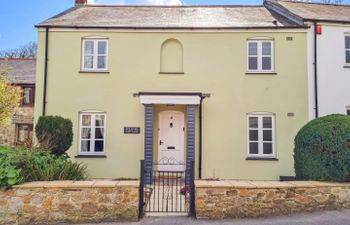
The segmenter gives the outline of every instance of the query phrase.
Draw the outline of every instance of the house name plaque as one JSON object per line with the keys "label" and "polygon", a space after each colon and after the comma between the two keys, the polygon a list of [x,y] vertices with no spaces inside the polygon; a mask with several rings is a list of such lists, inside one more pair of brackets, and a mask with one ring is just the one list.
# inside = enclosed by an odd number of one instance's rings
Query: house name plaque
{"label": "house name plaque", "polygon": [[140,127],[124,127],[124,134],[140,134]]}

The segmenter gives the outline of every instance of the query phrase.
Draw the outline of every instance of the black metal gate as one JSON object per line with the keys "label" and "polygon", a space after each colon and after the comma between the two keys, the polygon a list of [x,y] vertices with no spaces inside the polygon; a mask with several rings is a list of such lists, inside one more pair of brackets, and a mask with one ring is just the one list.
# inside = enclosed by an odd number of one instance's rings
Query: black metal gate
{"label": "black metal gate", "polygon": [[[189,168],[187,168],[183,171],[166,171],[158,170],[157,165],[154,163],[154,169],[150,171],[145,170],[143,159],[141,162],[140,190],[139,215],[141,219],[145,213],[165,213],[171,215],[195,215],[194,196],[194,162],[189,163]],[[145,177],[151,177],[151,180],[146,181]],[[186,176],[188,176],[188,179],[186,183]]]}

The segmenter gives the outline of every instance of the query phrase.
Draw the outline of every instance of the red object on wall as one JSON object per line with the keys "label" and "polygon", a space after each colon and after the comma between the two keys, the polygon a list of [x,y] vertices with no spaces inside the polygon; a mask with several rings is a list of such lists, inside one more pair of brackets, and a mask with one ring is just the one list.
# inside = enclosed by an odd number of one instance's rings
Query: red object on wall
{"label": "red object on wall", "polygon": [[317,25],[316,28],[316,34],[322,34],[322,25]]}

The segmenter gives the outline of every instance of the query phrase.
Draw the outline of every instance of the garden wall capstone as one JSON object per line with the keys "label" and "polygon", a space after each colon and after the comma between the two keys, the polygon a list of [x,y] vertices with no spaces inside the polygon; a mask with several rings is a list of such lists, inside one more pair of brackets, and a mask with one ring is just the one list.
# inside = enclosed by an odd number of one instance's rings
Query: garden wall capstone
{"label": "garden wall capstone", "polygon": [[106,221],[136,221],[138,218],[138,195],[139,181],[109,181],[101,180],[99,181],[66,181],[36,182],[26,183],[15,187],[6,191],[0,191],[0,224],[42,224],[71,223],[99,222]]}
{"label": "garden wall capstone", "polygon": [[283,215],[302,212],[312,212],[322,210],[329,210],[350,208],[350,183],[336,183],[316,182],[298,181],[290,182],[238,181],[202,181],[195,181],[196,187],[196,216],[200,219],[215,219],[232,218],[255,217],[278,215]]}

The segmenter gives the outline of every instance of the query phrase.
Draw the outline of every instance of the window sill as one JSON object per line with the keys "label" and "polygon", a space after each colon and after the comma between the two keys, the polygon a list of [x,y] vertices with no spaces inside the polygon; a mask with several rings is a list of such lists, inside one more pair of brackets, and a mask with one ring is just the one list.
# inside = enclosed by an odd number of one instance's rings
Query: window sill
{"label": "window sill", "polygon": [[255,71],[251,71],[244,73],[247,75],[277,75],[277,73],[272,71],[270,72],[259,71],[253,72]]}
{"label": "window sill", "polygon": [[75,158],[107,158],[107,156],[105,155],[76,155]]}
{"label": "window sill", "polygon": [[258,157],[247,157],[246,160],[250,160],[265,161],[278,161],[278,159],[276,158],[272,158]]}
{"label": "window sill", "polygon": [[183,75],[186,73],[182,72],[159,72],[159,74],[168,75]]}
{"label": "window sill", "polygon": [[88,73],[99,74],[97,73],[104,74],[108,74],[111,72],[107,71],[100,71],[96,70],[90,71],[81,70],[81,71],[78,72],[81,73]]}

